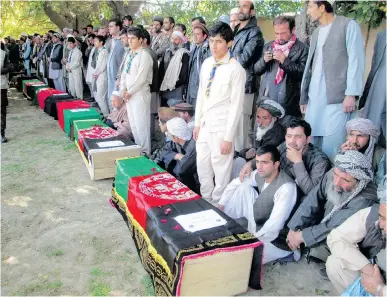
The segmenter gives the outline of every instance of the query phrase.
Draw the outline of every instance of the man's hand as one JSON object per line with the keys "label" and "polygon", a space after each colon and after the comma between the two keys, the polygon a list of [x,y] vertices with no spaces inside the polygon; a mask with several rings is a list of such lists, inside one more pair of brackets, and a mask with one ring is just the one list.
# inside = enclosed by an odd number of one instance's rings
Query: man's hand
{"label": "man's hand", "polygon": [[245,155],[246,159],[251,159],[255,157],[256,152],[254,148],[252,148],[248,150]]}
{"label": "man's hand", "polygon": [[126,101],[124,102],[128,102],[131,97],[131,95],[126,91],[124,91],[123,94],[123,99]]}
{"label": "man's hand", "polygon": [[245,177],[245,175],[250,176],[252,172],[252,170],[251,163],[249,162],[245,164],[241,170],[239,176],[240,181],[243,182],[243,181]]}
{"label": "man's hand", "polygon": [[302,104],[304,105],[300,105],[300,110],[302,114],[306,114],[307,108],[307,104]]}
{"label": "man's hand", "polygon": [[232,147],[232,142],[225,141],[223,140],[220,147],[221,153],[223,155],[227,155],[231,153]]}
{"label": "man's hand", "polygon": [[290,147],[292,146],[287,145],[287,149],[286,154],[288,160],[295,164],[298,163],[303,162],[302,157],[303,151],[305,147],[304,145],[300,150],[297,150],[297,149]]}
{"label": "man's hand", "polygon": [[215,206],[220,210],[224,212],[224,208],[226,208],[222,205],[218,204]]}
{"label": "man's hand", "polygon": [[286,57],[282,51],[274,51],[273,56],[274,59],[278,61],[282,64],[283,64],[286,58]]}
{"label": "man's hand", "polygon": [[273,60],[273,52],[267,51],[264,53],[264,59],[265,63],[267,63],[272,60]]}
{"label": "man's hand", "polygon": [[344,113],[350,113],[354,111],[355,111],[356,105],[356,100],[355,96],[346,96],[343,102],[342,109]]}
{"label": "man's hand", "polygon": [[115,83],[115,84],[118,89],[120,85],[120,81],[118,78]]}
{"label": "man's hand", "polygon": [[92,77],[94,78],[98,78],[99,74],[95,73],[97,74],[93,74]]}
{"label": "man's hand", "polygon": [[185,155],[181,154],[177,153],[174,158],[174,160],[180,161],[184,156]]}
{"label": "man's hand", "polygon": [[302,236],[302,232],[300,231],[294,231],[290,230],[287,236],[287,240],[286,240],[291,250],[297,250],[301,244],[302,243],[304,242]]}
{"label": "man's hand", "polygon": [[[361,283],[362,285],[367,292],[375,296],[377,295],[376,292],[377,287],[380,285],[384,286],[384,282],[382,277],[380,271],[379,267],[377,265],[373,265],[373,270],[371,274],[363,273],[363,269],[362,268]],[[370,264],[365,267],[372,265]]]}
{"label": "man's hand", "polygon": [[341,151],[356,150],[358,149],[352,145],[349,141],[347,141],[341,145]]}
{"label": "man's hand", "polygon": [[193,137],[196,142],[197,140],[199,135],[200,127],[195,127],[193,133]]}
{"label": "man's hand", "polygon": [[67,63],[67,59],[66,58],[62,58],[61,62],[63,62],[61,63],[65,65]]}

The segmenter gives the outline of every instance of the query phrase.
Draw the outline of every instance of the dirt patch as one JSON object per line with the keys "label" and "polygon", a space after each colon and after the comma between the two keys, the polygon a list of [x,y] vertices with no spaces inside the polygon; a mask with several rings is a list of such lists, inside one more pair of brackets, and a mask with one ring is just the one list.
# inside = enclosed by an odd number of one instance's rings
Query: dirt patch
{"label": "dirt patch", "polygon": [[[121,216],[110,205],[108,201],[113,180],[91,181],[75,145],[60,129],[57,122],[40,110],[30,106],[20,93],[10,89],[10,102],[6,134],[10,142],[2,146],[1,182],[2,264],[1,281],[2,295],[91,295],[95,296],[154,295],[151,279],[141,265],[132,240]],[[263,282],[264,290],[260,291],[249,290],[245,295],[249,296],[266,295],[335,295],[330,283],[320,279],[317,273],[318,267],[314,264],[307,265],[304,259],[299,263],[291,263],[285,266],[277,264],[265,267]]]}

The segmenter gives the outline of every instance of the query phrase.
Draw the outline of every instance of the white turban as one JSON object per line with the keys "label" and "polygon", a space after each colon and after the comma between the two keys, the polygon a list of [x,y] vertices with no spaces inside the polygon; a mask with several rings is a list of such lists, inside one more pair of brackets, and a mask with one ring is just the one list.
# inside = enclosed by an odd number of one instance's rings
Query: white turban
{"label": "white turban", "polygon": [[121,91],[118,91],[116,90],[112,92],[112,95],[119,96],[117,97],[122,98],[122,94]]}
{"label": "white turban", "polygon": [[386,193],[386,175],[380,183],[378,187],[377,192],[378,199],[379,199],[381,204],[386,204],[387,200]]}
{"label": "white turban", "polygon": [[176,117],[171,119],[166,123],[166,124],[168,132],[173,136],[177,137],[184,140],[184,141],[188,141],[191,140],[192,136],[192,132],[185,121],[181,118],[180,117]]}
{"label": "white turban", "polygon": [[230,11],[230,15],[237,14],[239,14],[239,8],[234,8]]}
{"label": "white turban", "polygon": [[266,110],[274,117],[281,119],[284,117],[285,113],[285,111],[283,107],[278,103],[272,100],[268,99],[265,100],[259,103],[258,108],[261,108]]}
{"label": "white turban", "polygon": [[183,40],[185,40],[185,38],[184,34],[179,31],[175,31],[171,34],[174,35],[175,35],[179,37]]}

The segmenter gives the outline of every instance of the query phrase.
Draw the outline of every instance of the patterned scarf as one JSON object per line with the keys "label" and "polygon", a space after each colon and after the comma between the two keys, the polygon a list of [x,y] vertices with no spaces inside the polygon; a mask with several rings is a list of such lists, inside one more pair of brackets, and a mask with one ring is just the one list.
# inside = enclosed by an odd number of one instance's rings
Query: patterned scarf
{"label": "patterned scarf", "polygon": [[[287,57],[288,57],[290,50],[293,46],[296,41],[296,36],[292,34],[292,38],[287,43],[282,45],[276,40],[273,43],[271,47],[272,47],[274,51],[281,51]],[[283,79],[284,75],[284,70],[280,67],[278,67],[277,73],[275,79],[275,84],[279,84]]]}
{"label": "patterned scarf", "polygon": [[138,52],[133,53],[135,54],[131,53],[129,55],[127,66],[125,71],[127,72],[125,73],[129,73],[129,72],[131,68],[131,64],[133,60],[138,54],[140,52]]}

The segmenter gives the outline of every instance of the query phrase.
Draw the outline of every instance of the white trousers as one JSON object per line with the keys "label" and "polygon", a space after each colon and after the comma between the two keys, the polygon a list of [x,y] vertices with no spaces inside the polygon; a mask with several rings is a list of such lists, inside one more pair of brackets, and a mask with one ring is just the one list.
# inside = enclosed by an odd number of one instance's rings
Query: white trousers
{"label": "white trousers", "polygon": [[75,70],[74,70],[71,72],[69,72],[69,91],[70,93],[74,98],[83,99],[83,88],[82,69],[80,68]]}
{"label": "white trousers", "polygon": [[[230,180],[234,151],[234,143],[232,146],[231,153],[227,155],[222,155],[220,150],[221,144],[224,139],[225,132],[209,132],[205,126],[201,127],[196,146],[197,158],[197,169],[199,178],[201,194],[203,198],[211,198],[215,201],[220,200],[222,194]],[[214,182],[214,177],[215,179],[215,185]]]}
{"label": "white trousers", "polygon": [[250,141],[249,136],[249,132],[251,125],[250,116],[251,118],[253,108],[254,98],[254,94],[245,94],[244,100],[243,103],[243,114],[241,118],[240,119],[236,132],[235,146],[235,150],[239,152],[240,151],[245,148],[249,147],[249,143]]}
{"label": "white trousers", "polygon": [[150,122],[150,115],[151,93],[144,91],[140,91],[132,96],[126,104],[128,117],[134,139],[135,143],[141,146],[141,152],[149,156],[151,152]]}
{"label": "white trousers", "polygon": [[62,74],[62,72],[60,72],[59,77],[55,79],[53,79],[54,84],[55,88],[56,89],[61,91],[66,92],[66,88],[64,80]]}

